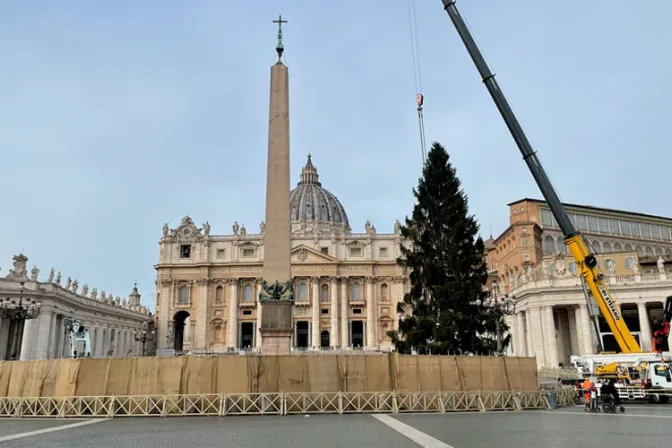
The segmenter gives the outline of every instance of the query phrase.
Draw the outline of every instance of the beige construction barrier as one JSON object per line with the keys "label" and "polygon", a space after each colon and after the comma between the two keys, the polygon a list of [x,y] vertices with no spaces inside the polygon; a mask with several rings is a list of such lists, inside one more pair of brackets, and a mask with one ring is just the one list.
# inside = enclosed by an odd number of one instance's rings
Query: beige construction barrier
{"label": "beige construction barrier", "polygon": [[157,357],[47,360],[20,362],[0,362],[0,417],[68,416],[205,415],[376,412],[427,412],[503,410],[515,410],[548,407],[548,401],[538,388],[535,358],[490,357],[417,356],[390,354],[386,355],[326,355],[183,357]]}

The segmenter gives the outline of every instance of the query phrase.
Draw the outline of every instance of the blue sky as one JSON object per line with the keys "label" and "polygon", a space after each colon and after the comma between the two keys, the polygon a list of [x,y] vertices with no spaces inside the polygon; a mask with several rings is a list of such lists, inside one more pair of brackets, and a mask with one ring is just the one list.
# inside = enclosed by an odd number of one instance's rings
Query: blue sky
{"label": "blue sky", "polygon": [[[275,62],[275,25],[271,22],[280,13],[290,21],[285,27],[286,62],[290,70],[292,181],[296,181],[309,151],[324,183],[344,204],[354,231],[361,231],[369,218],[380,232],[391,232],[394,221],[412,211],[412,189],[420,175],[421,163],[406,0],[325,2],[312,0],[85,2],[23,1],[0,5],[0,186],[3,216],[0,220],[0,276],[9,271],[12,255],[22,251],[46,274],[52,266],[84,284],[119,295],[128,294],[136,277],[145,303],[153,307],[155,270],[162,225],[167,221],[174,228],[187,213],[199,224],[209,220],[213,234],[230,233],[234,219],[254,230],[263,218],[268,107],[269,67]],[[596,0],[572,4],[533,0],[461,0],[458,5],[564,201],[672,216],[668,182],[672,157],[669,133],[669,88],[672,2],[662,1]],[[506,203],[526,196],[539,197],[538,191],[439,0],[416,1],[427,141],[438,140],[448,148],[485,236],[503,231],[509,222]]]}

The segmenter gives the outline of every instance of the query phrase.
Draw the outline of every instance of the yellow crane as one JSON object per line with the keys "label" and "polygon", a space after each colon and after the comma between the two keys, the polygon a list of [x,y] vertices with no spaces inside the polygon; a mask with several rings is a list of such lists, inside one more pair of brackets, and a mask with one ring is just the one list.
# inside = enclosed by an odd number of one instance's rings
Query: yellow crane
{"label": "yellow crane", "polygon": [[585,282],[596,301],[602,314],[613,334],[622,352],[626,354],[642,352],[640,346],[629,330],[615,301],[608,289],[603,275],[597,267],[597,259],[590,249],[583,236],[575,227],[551,183],[517,119],[470,33],[456,6],[456,0],[441,0],[443,5],[481,76],[483,82],[488,90],[538,186],[559,226],[564,235],[565,243],[576,262],[579,275]]}

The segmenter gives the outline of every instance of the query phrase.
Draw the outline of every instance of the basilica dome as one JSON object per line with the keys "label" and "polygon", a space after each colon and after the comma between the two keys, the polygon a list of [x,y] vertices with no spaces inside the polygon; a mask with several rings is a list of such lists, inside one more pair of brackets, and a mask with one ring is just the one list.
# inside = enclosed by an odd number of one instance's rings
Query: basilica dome
{"label": "basilica dome", "polygon": [[312,163],[310,154],[308,154],[308,159],[306,164],[302,169],[301,180],[297,185],[290,193],[291,220],[293,224],[304,222],[314,222],[322,226],[326,225],[343,229],[350,230],[349,222],[344,208],[340,201],[330,192],[321,186],[316,168]]}

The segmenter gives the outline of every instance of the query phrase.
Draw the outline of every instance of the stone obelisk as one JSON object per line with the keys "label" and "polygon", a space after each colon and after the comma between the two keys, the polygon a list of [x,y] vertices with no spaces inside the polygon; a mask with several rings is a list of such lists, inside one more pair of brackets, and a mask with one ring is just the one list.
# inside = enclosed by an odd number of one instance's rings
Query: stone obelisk
{"label": "stone obelisk", "polygon": [[278,40],[276,48],[278,61],[271,69],[266,199],[263,274],[262,291],[259,296],[258,310],[261,314],[261,326],[259,330],[261,338],[261,353],[271,355],[289,354],[291,349],[293,296],[290,256],[290,159],[288,70],[281,60],[284,50],[282,39],[282,24],[287,22],[280,17],[273,22],[278,24]]}

